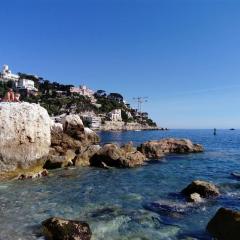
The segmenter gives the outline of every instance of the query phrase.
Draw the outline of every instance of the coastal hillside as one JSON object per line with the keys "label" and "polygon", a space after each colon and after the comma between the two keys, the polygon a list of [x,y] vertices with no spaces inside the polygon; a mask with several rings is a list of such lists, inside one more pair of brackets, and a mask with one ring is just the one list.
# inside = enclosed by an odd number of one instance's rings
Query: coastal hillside
{"label": "coastal hillside", "polygon": [[93,129],[112,130],[131,130],[154,129],[158,129],[156,124],[149,116],[147,112],[142,112],[141,109],[134,109],[130,104],[125,101],[123,96],[119,93],[108,93],[104,90],[100,90],[94,91],[85,86],[76,87],[72,85],[67,85],[56,82],[52,82],[41,77],[35,75],[23,73],[12,74],[7,65],[4,65],[0,78],[0,98],[4,97],[9,88],[12,88],[21,95],[20,100],[32,103],[38,103],[48,111],[49,115],[53,117],[57,116],[61,116],[65,114],[79,114],[86,125]]}

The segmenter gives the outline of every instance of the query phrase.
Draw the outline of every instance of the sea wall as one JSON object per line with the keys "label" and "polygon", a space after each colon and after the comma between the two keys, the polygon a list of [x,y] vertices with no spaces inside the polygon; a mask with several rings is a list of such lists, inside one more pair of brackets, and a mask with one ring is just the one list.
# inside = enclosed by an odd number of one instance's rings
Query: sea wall
{"label": "sea wall", "polygon": [[103,131],[126,131],[143,130],[158,130],[161,128],[156,127],[152,127],[148,125],[144,125],[139,123],[134,122],[130,123],[121,122],[105,121],[105,123],[101,126],[100,130]]}

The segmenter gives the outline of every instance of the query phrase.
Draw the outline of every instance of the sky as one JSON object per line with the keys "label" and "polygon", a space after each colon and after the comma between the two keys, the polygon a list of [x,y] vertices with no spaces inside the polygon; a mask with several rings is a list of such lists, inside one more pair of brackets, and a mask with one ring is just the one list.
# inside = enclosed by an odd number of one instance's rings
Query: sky
{"label": "sky", "polygon": [[8,64],[13,73],[24,72],[38,75],[52,81],[76,85],[84,84],[95,90],[103,89],[109,92],[117,92],[122,94],[126,100],[136,107],[133,97],[141,96],[148,97],[148,102],[143,104],[143,110],[149,112],[150,116],[162,127],[175,128],[240,128],[240,2],[235,0],[94,0],[9,0],[0,2],[1,8],[0,20],[1,24],[0,51],[0,65]]}

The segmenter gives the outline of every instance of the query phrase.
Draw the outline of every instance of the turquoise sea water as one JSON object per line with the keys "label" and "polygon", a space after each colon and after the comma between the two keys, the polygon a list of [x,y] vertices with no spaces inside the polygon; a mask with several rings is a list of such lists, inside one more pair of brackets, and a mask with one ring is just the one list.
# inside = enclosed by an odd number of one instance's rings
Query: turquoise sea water
{"label": "turquoise sea water", "polygon": [[[217,135],[213,136],[213,130],[171,130],[169,131],[153,131],[110,133],[101,133],[102,142],[113,142],[124,143],[132,140],[136,144],[149,140],[159,139],[165,137],[189,138],[195,142],[202,144],[205,148],[205,153],[193,154],[170,155],[159,161],[151,161],[147,166],[131,169],[114,169],[108,170],[93,168],[58,170],[53,171],[49,177],[40,179],[0,183],[0,240],[22,240],[45,239],[41,236],[40,223],[48,217],[55,216],[86,221],[90,224],[93,234],[92,239],[97,240],[162,240],[191,239],[211,239],[205,231],[206,224],[220,206],[240,209],[240,181],[231,177],[231,172],[240,170],[240,131],[218,130]],[[185,203],[179,192],[194,179],[201,179],[214,182],[219,186],[222,194],[220,198],[194,206]]]}

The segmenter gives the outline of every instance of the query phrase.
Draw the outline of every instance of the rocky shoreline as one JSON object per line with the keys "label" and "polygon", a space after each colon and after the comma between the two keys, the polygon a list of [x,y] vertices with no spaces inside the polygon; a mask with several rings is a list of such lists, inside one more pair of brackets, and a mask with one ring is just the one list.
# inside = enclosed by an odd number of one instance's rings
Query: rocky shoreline
{"label": "rocky shoreline", "polygon": [[[135,148],[131,142],[122,146],[112,143],[101,146],[99,137],[95,132],[88,128],[84,127],[82,121],[78,115],[70,114],[61,119],[61,122],[55,122],[51,120],[45,109],[36,104],[22,103],[0,103],[0,175],[1,179],[18,179],[35,178],[47,175],[49,169],[64,168],[71,166],[80,167],[86,166],[103,168],[107,169],[112,168],[130,168],[137,167],[148,164],[149,160],[159,160],[168,154],[176,154],[199,153],[205,151],[201,145],[193,143],[187,139],[177,139],[171,138],[145,142]],[[56,218],[54,216],[42,223],[43,227],[43,233],[47,239],[56,239],[61,240],[74,239],[87,240],[91,239],[91,228],[87,223],[72,220]],[[219,240],[236,240],[240,238],[239,226],[240,212],[235,211],[228,209],[221,208],[207,226],[207,230],[211,235]],[[184,188],[180,193],[185,198],[186,204],[186,208],[196,208],[201,204],[213,198],[217,199],[221,194],[220,190],[212,183],[197,179]],[[171,209],[171,206],[162,205],[159,203],[153,203],[154,208],[163,210],[164,208]]]}

